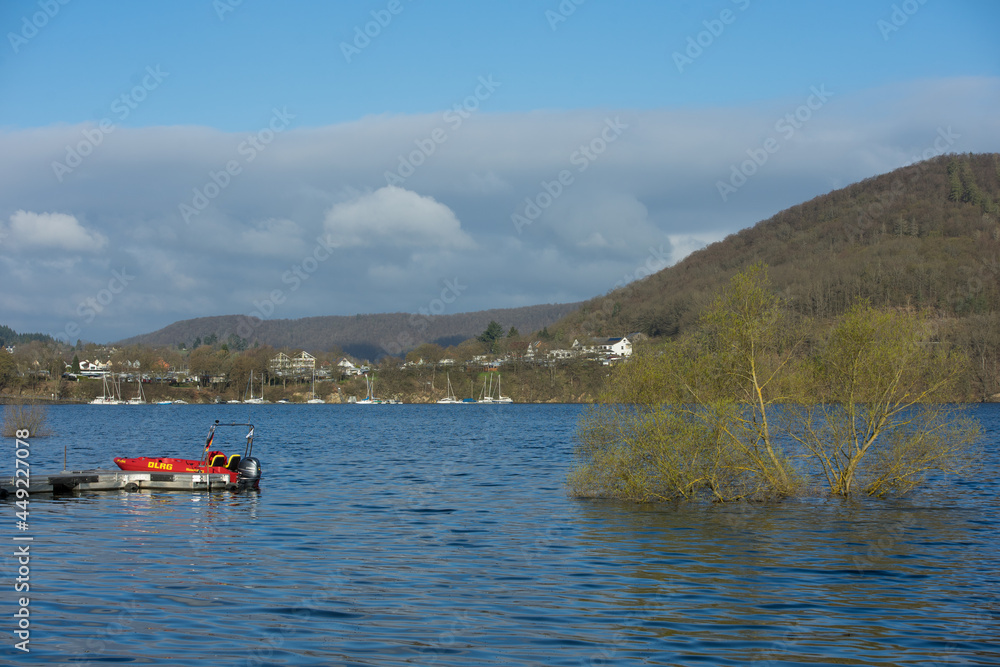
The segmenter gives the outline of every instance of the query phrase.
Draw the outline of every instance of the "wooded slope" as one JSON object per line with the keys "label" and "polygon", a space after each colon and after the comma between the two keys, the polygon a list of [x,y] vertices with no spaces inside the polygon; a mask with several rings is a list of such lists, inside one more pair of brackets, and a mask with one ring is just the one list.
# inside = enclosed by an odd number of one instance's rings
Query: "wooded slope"
{"label": "wooded slope", "polygon": [[115,344],[121,346],[136,344],[155,346],[184,344],[190,348],[197,338],[205,340],[214,334],[221,343],[227,341],[231,335],[277,348],[300,348],[312,351],[326,351],[336,347],[357,358],[374,360],[386,354],[400,354],[423,342],[432,342],[446,347],[480,335],[492,320],[501,324],[505,331],[512,327],[525,334],[546,327],[577,308],[580,304],[548,304],[510,309],[499,309],[429,317],[401,313],[311,317],[298,319],[278,319],[254,322],[241,315],[216,316],[179,321],[157,331],[123,340]]}
{"label": "wooded slope", "polygon": [[674,266],[589,302],[548,330],[564,338],[577,335],[617,335],[638,330],[651,336],[673,336],[691,326],[706,298],[742,269],[757,262],[767,263],[772,282],[797,313],[817,317],[839,316],[855,299],[868,298],[874,306],[929,308],[942,317],[985,315],[1000,311],[1000,154],[969,154],[942,156],[863,181],[793,207],[696,252]]}

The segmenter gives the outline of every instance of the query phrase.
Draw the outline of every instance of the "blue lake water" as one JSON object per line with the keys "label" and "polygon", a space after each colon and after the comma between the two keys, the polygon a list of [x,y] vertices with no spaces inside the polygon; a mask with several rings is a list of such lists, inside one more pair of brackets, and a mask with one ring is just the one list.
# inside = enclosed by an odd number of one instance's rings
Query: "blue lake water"
{"label": "blue lake water", "polygon": [[[0,502],[0,535],[11,554],[14,533],[31,535],[31,654],[13,650],[16,561],[4,558],[2,661],[11,664],[194,664],[441,665],[895,665],[1000,664],[1000,537],[996,471],[1000,462],[1000,405],[976,406],[986,441],[978,466],[964,477],[939,479],[903,499],[843,501],[819,494],[775,504],[722,506],[694,503],[645,506],[568,497],[564,488],[580,406],[548,405],[467,406],[189,405],[185,406],[59,406],[48,409],[54,437],[30,439],[32,474],[61,471],[65,445],[70,468],[111,467],[113,455],[199,456],[211,421],[253,421],[264,471],[260,494],[106,493],[30,499],[30,531],[17,533],[13,502]],[[216,447],[241,452],[243,431],[234,427],[217,435]],[[4,476],[13,472],[13,441],[5,438]]]}

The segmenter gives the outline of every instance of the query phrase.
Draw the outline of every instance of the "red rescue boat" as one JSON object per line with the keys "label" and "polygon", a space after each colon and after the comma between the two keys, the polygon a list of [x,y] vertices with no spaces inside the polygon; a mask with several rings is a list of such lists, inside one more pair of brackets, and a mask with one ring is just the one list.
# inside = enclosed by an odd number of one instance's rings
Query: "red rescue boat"
{"label": "red rescue boat", "polygon": [[[229,483],[237,490],[248,488],[258,489],[261,472],[261,468],[259,460],[251,456],[254,433],[254,425],[247,423],[220,424],[216,419],[209,432],[202,458],[198,460],[167,457],[117,457],[113,461],[121,470],[134,471],[199,474],[225,474],[229,476]],[[247,443],[244,455],[234,454],[227,458],[222,451],[211,450],[216,426],[248,426]]]}
{"label": "red rescue boat", "polygon": [[[232,482],[236,483],[237,472],[236,468],[242,456],[236,454],[232,455],[228,463],[222,451],[213,451],[208,453],[208,463],[206,468],[206,461],[165,457],[118,457],[113,460],[120,469],[130,471],[175,472],[222,474],[229,474]],[[229,467],[230,462],[236,463],[233,467]]]}

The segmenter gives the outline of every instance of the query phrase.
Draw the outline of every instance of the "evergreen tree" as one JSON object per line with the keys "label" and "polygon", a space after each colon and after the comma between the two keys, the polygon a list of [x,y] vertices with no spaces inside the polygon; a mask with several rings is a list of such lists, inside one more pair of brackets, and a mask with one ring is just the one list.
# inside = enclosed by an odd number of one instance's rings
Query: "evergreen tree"
{"label": "evergreen tree", "polygon": [[974,204],[978,206],[983,204],[983,195],[975,180],[971,170],[971,166],[968,162],[962,161],[959,173],[962,189],[961,201]]}
{"label": "evergreen tree", "polygon": [[246,350],[248,346],[248,341],[234,333],[229,335],[226,341],[227,347],[226,349],[230,349],[240,351]]}
{"label": "evergreen tree", "polygon": [[957,202],[961,200],[963,191],[962,184],[959,174],[959,165],[956,159],[953,158],[948,164],[947,169],[949,188],[948,201]]}
{"label": "evergreen tree", "polygon": [[497,341],[503,337],[503,330],[501,325],[495,321],[491,320],[486,329],[477,339],[485,345],[490,353],[495,353],[497,346]]}

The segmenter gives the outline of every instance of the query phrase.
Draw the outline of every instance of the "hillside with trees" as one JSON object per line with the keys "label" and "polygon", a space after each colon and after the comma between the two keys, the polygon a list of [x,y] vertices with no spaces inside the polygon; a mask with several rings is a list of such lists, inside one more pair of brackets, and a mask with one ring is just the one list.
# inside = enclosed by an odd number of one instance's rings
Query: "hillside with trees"
{"label": "hillside with trees", "polygon": [[6,346],[27,343],[34,341],[50,343],[54,340],[50,335],[39,333],[18,333],[8,326],[4,325],[0,325],[0,346]]}
{"label": "hillside with trees", "polygon": [[653,337],[676,337],[691,329],[710,298],[735,274],[759,262],[768,265],[772,286],[798,316],[826,320],[841,315],[861,299],[875,307],[908,309],[928,313],[934,318],[939,338],[963,348],[972,361],[972,380],[986,397],[1000,393],[1000,171],[1000,154],[966,154],[941,156],[868,179],[788,209],[694,253],[672,267],[583,304],[580,309],[548,328],[560,342],[579,336],[607,336],[639,331]]}
{"label": "hillside with trees", "polygon": [[293,319],[253,320],[242,314],[200,318],[180,321],[154,332],[119,341],[116,346],[141,345],[149,346],[178,345],[193,349],[203,343],[226,342],[229,348],[240,350],[257,344],[281,348],[295,348],[313,351],[341,351],[361,359],[377,359],[386,355],[401,356],[423,343],[433,343],[443,347],[455,345],[481,334],[491,321],[495,321],[524,332],[540,330],[576,309],[580,304],[551,304],[446,315],[393,313],[385,314],[362,314],[351,316],[324,316]]}

